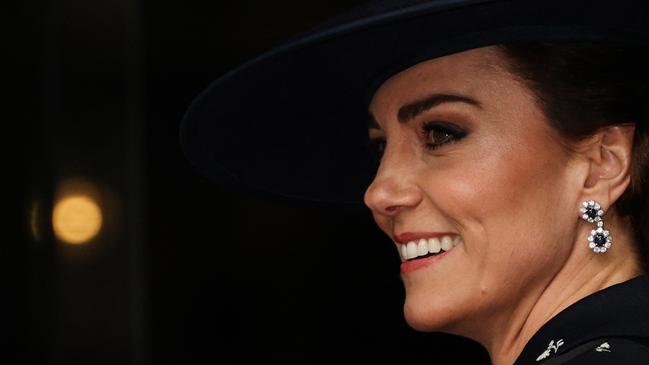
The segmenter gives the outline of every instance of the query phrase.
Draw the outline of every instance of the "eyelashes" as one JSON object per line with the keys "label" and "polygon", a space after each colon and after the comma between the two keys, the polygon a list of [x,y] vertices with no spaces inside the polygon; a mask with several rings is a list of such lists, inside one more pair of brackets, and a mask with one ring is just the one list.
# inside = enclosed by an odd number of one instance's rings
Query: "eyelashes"
{"label": "eyelashes", "polygon": [[[440,121],[429,121],[421,124],[418,128],[417,133],[425,148],[429,151],[437,150],[439,148],[445,145],[454,143],[464,138],[468,133],[461,128],[451,123]],[[386,145],[386,140],[384,136],[372,138],[370,141],[373,147],[373,151],[377,160],[382,158]]]}
{"label": "eyelashes", "polygon": [[467,132],[456,126],[450,123],[437,121],[439,122],[425,122],[420,129],[423,131],[423,139],[425,142],[426,148],[430,150],[434,150],[448,143],[455,143],[466,136]]}
{"label": "eyelashes", "polygon": [[386,141],[385,137],[376,137],[370,139],[371,151],[374,156],[374,160],[378,162],[379,161],[381,160],[383,155],[386,143]]}

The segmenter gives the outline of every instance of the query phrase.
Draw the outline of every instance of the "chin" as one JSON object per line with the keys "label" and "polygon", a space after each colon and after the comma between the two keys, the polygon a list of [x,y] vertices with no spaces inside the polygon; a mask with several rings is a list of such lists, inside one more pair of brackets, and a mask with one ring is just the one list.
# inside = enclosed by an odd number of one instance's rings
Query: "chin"
{"label": "chin", "polygon": [[452,327],[457,320],[455,317],[456,313],[447,306],[436,303],[429,298],[425,301],[417,300],[410,297],[406,297],[403,310],[405,320],[412,329],[423,332],[435,332],[439,331],[446,332],[446,330]]}

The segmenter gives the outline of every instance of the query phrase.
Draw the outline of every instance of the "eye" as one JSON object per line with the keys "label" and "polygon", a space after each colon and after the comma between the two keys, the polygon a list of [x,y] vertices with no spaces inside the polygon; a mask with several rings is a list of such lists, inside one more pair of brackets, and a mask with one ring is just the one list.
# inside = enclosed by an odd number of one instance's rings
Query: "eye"
{"label": "eye", "polygon": [[429,150],[434,150],[446,144],[455,142],[461,139],[467,135],[465,131],[458,127],[450,123],[435,121],[433,122],[427,122],[423,123],[421,128],[425,145]]}

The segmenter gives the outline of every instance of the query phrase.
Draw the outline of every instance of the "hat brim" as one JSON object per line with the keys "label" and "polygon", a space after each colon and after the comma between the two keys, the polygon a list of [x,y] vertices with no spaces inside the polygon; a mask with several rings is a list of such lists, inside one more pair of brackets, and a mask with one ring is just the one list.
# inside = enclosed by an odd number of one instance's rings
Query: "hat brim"
{"label": "hat brim", "polygon": [[216,80],[192,104],[181,122],[181,144],[186,156],[198,170],[212,181],[228,189],[262,192],[293,198],[340,203],[361,203],[364,192],[376,172],[377,162],[370,149],[367,131],[367,107],[372,94],[383,81],[398,72],[425,60],[483,46],[506,43],[536,41],[605,41],[647,45],[646,9],[640,10],[633,1],[618,1],[614,6],[605,2],[544,0],[462,1],[420,1],[412,6],[393,9],[358,11],[357,16],[343,17],[257,57]]}

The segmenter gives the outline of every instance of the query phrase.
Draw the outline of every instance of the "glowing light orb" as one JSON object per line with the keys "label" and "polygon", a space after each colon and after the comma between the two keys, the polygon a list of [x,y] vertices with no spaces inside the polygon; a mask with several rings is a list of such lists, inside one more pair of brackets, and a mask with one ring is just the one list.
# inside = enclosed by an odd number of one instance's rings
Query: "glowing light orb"
{"label": "glowing light orb", "polygon": [[100,208],[94,200],[86,196],[78,195],[63,198],[55,204],[52,214],[52,223],[55,235],[60,240],[72,244],[82,244],[94,238],[98,233],[102,224],[102,213]]}

